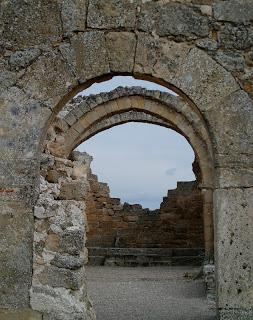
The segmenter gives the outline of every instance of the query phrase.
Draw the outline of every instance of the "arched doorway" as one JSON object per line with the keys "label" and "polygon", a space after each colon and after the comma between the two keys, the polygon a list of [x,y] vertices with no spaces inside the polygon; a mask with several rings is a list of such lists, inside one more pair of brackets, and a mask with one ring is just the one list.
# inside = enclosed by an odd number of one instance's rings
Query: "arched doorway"
{"label": "arched doorway", "polygon": [[141,88],[121,88],[107,94],[103,94],[89,98],[77,98],[77,101],[73,100],[73,106],[68,114],[56,121],[55,128],[58,134],[58,138],[46,144],[52,155],[67,157],[73,149],[83,141],[96,133],[118,124],[133,121],[151,122],[171,128],[183,134],[192,146],[199,164],[201,173],[201,188],[206,199],[204,209],[205,231],[206,255],[211,256],[213,261],[213,225],[212,210],[213,170],[213,160],[212,147],[210,143],[211,139],[205,123],[197,111],[192,110],[192,106],[187,104],[179,97],[174,96],[168,93],[159,93],[159,91],[148,91]]}
{"label": "arched doorway", "polygon": [[[157,125],[137,123],[132,122],[114,127],[95,135],[80,145],[77,150],[88,152],[92,157],[92,173],[89,178],[91,189],[86,201],[86,213],[88,224],[86,245],[89,253],[89,262],[86,268],[88,288],[98,319],[128,319],[130,314],[135,319],[167,319],[169,314],[171,319],[213,319],[215,314],[213,305],[205,299],[204,281],[199,273],[203,259],[204,248],[201,192],[197,188],[198,183],[193,175],[186,176],[186,171],[192,174],[192,164],[195,155],[183,137],[174,131]],[[172,175],[165,175],[165,168],[169,165],[176,169],[175,176],[181,175],[179,185],[171,187]],[[183,305],[185,308],[176,308],[177,304]],[[199,279],[192,280],[199,274]],[[154,207],[154,197],[157,203]],[[149,207],[153,204],[153,210]],[[185,164],[180,166],[181,161]],[[174,163],[173,158],[177,159]]]}
{"label": "arched doorway", "polygon": [[[66,106],[67,112],[62,112],[63,117],[58,117],[49,129],[45,144],[46,152],[55,157],[56,166],[70,166],[67,159],[72,156],[72,150],[83,141],[96,133],[114,126],[131,121],[153,123],[173,129],[183,134],[192,146],[200,168],[200,185],[203,195],[203,206],[205,249],[205,262],[213,261],[213,232],[212,204],[213,180],[212,147],[210,143],[210,136],[204,121],[201,116],[179,97],[167,93],[163,93],[132,87],[134,88],[120,88],[108,93],[95,96],[74,99],[71,106]],[[44,312],[39,301],[43,298],[40,292],[45,285],[52,286],[53,291],[68,278],[73,278],[73,274],[62,274],[62,262],[57,261],[63,259],[59,255],[59,250],[69,254],[75,252],[68,246],[77,242],[85,237],[82,230],[83,221],[61,232],[62,225],[54,230],[56,221],[66,218],[52,218],[53,224],[42,237],[42,245],[35,255],[33,286],[31,292],[32,305],[34,309]],[[55,200],[82,200],[82,196],[74,197],[69,189],[84,188],[70,182],[60,184],[60,190]],[[41,193],[40,204],[34,215],[41,221],[35,221],[36,235],[42,227],[41,222],[47,209],[43,209],[44,194],[49,195]],[[56,174],[54,167],[50,169],[50,182],[61,181],[65,180]],[[81,290],[79,286],[75,283],[67,284],[67,288]],[[68,169],[62,169],[58,170],[66,173],[66,180],[73,178],[73,172],[69,178]],[[51,252],[51,257],[45,259],[42,253],[46,250]],[[53,293],[44,292],[44,302]],[[60,277],[60,282],[52,279],[59,273]],[[41,242],[40,236],[37,235],[37,245]],[[79,156],[73,158],[78,163]],[[75,172],[82,171],[78,166]],[[37,267],[41,263],[46,267]],[[84,179],[85,175],[81,174],[80,178]],[[44,211],[40,217],[40,210]],[[59,300],[62,293],[58,293]],[[46,213],[45,219],[49,218]],[[80,207],[78,203],[75,207]],[[49,186],[46,190],[52,188]],[[66,242],[69,237],[69,243]],[[48,312],[52,312],[50,308]]]}

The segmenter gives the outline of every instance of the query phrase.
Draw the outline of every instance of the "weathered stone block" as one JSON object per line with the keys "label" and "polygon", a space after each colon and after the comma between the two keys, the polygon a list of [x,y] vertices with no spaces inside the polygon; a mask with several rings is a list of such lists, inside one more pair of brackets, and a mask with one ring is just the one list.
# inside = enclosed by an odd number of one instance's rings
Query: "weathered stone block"
{"label": "weathered stone block", "polygon": [[37,160],[24,160],[22,159],[18,160],[12,159],[14,160],[5,161],[1,161],[0,170],[0,175],[1,183],[2,187],[7,186],[12,186],[10,185],[16,186],[18,185],[21,186],[32,184],[35,180],[38,184],[39,165],[39,161]]}
{"label": "weathered stone block", "polygon": [[18,51],[12,54],[10,57],[9,61],[11,68],[16,69],[27,67],[29,65],[40,55],[41,51],[37,48],[32,48],[21,51]]}
{"label": "weathered stone block", "polygon": [[38,285],[34,285],[31,290],[31,305],[33,309],[40,311],[43,315],[43,319],[50,320],[56,320],[85,319],[93,320],[95,317],[90,301],[88,299],[86,292],[87,288],[83,288],[80,293],[80,297],[75,297],[70,290],[62,287],[60,288],[51,288],[48,286]]}
{"label": "weathered stone block", "polygon": [[[207,116],[213,132],[212,133],[214,138],[216,155],[216,165],[224,168],[228,167],[238,169],[239,170],[247,167],[252,168],[253,143],[252,145],[253,137],[252,129],[253,117],[252,111],[253,105],[251,98],[243,91],[239,90],[226,97],[219,103],[219,110],[214,109],[209,111]],[[237,176],[237,180],[241,180],[241,176]]]}
{"label": "weathered stone block", "polygon": [[[217,167],[215,171],[215,186],[219,188],[239,187],[249,187],[253,186],[253,173],[252,175],[253,168],[253,164],[251,164],[248,168],[246,164],[239,165],[241,164],[237,163],[244,159],[240,159],[240,156],[238,152],[238,162],[234,161],[230,158],[233,162],[228,165],[232,167],[230,167],[226,168],[221,166],[222,167]],[[229,162],[229,158],[226,154],[221,161],[220,156],[219,157],[219,162],[224,162],[224,165]]]}
{"label": "weathered stone block", "polygon": [[75,270],[83,266],[85,262],[85,260],[83,256],[79,256],[65,255],[56,254],[53,260],[51,260],[51,264],[54,265],[59,268],[63,268],[68,269]]}
{"label": "weathered stone block", "polygon": [[193,39],[206,36],[209,34],[209,25],[208,18],[202,15],[200,11],[188,6],[176,3],[171,2],[167,3],[163,3],[159,2],[149,1],[142,6],[140,15],[138,21],[138,29],[142,31],[149,32],[156,32],[160,36],[174,36]]}
{"label": "weathered stone block", "polygon": [[183,65],[187,55],[190,49],[187,45],[173,42],[175,41],[169,41],[163,38],[158,39],[144,33],[140,33],[138,36],[134,72],[144,74],[151,74],[156,77],[165,79],[169,82],[173,82],[175,76],[182,65]]}
{"label": "weathered stone block", "polygon": [[[15,72],[10,70],[7,59],[4,59],[0,58],[0,66],[1,70],[0,79],[0,92],[4,91],[5,90],[11,86],[14,85],[18,77],[18,73]],[[1,125],[3,125],[2,122]]]}
{"label": "weathered stone block", "polygon": [[63,287],[67,289],[78,290],[82,285],[84,281],[84,271],[82,270],[75,271],[67,269],[62,268],[58,268],[54,266],[50,266],[44,268],[43,272],[39,273],[38,276],[39,281],[44,285],[48,285],[52,287]]}
{"label": "weathered stone block", "polygon": [[44,121],[47,121],[52,112],[39,101],[30,97],[21,89],[16,86],[12,86],[10,89],[5,91],[1,96],[0,112],[1,114],[1,128],[0,151],[0,158],[5,159],[19,160],[34,159],[38,149],[38,145],[42,128],[44,125]]}
{"label": "weathered stone block", "polygon": [[124,32],[111,32],[106,35],[106,42],[109,59],[110,69],[111,71],[122,72],[132,72],[134,64],[135,50],[136,42],[136,38],[134,33]]}
{"label": "weathered stone block", "polygon": [[243,23],[253,21],[253,11],[252,0],[231,0],[229,1],[218,1],[213,5],[214,17],[219,21],[228,21],[236,23]]}
{"label": "weathered stone block", "polygon": [[244,69],[245,60],[243,55],[239,53],[233,52],[217,52],[214,57],[216,61],[226,68],[228,70],[233,72],[234,71],[243,71]]}
{"label": "weathered stone block", "polygon": [[57,183],[59,179],[62,175],[63,174],[58,171],[53,169],[52,170],[48,170],[47,172],[46,179],[49,183]]}
{"label": "weathered stone block", "polygon": [[71,176],[73,180],[83,179],[87,178],[87,174],[89,170],[88,166],[85,164],[82,164],[74,166]]}
{"label": "weathered stone block", "polygon": [[253,310],[233,309],[223,309],[219,310],[219,319],[222,320],[249,320],[253,319]]}
{"label": "weathered stone block", "polygon": [[[64,60],[62,56],[59,52],[55,51],[56,52],[51,51],[40,57],[31,65],[29,67],[24,77],[19,81],[19,85],[31,96],[38,98],[46,104],[54,108],[61,98],[77,85],[77,81],[74,77],[70,67]],[[47,77],[41,77],[42,74],[47,74]]]}
{"label": "weathered stone block", "polygon": [[218,49],[218,42],[215,40],[209,38],[205,38],[203,39],[197,40],[196,45],[198,45],[196,46],[205,50],[214,51],[217,49]]}
{"label": "weathered stone block", "polygon": [[110,72],[108,57],[106,49],[105,39],[104,32],[96,31],[91,31],[79,34],[71,38],[71,45],[63,45],[59,47],[63,55],[68,62],[71,67],[73,71],[81,82],[85,82],[86,80],[91,79]]}
{"label": "weathered stone block", "polygon": [[57,2],[48,0],[44,1],[39,0],[31,2],[9,1],[5,1],[1,3],[1,8],[3,11],[4,30],[3,35],[6,42],[17,48],[23,48],[30,47],[33,45],[59,40],[62,32],[61,21],[59,6]]}
{"label": "weathered stone block", "polygon": [[76,201],[84,200],[86,194],[88,190],[88,186],[87,182],[83,182],[76,180],[78,181],[66,182],[61,183],[60,188],[60,190],[59,199],[68,200],[78,200]]}
{"label": "weathered stone block", "polygon": [[4,310],[0,309],[0,319],[3,320],[42,320],[42,315],[39,313],[30,309],[12,310],[14,311]]}
{"label": "weathered stone block", "polygon": [[60,240],[60,248],[61,252],[70,254],[71,255],[77,255],[81,254],[84,249],[84,240],[85,242],[84,234],[84,230],[79,229],[74,227],[69,227],[71,228],[66,229],[63,233]]}
{"label": "weathered stone block", "polygon": [[69,126],[73,125],[77,120],[77,117],[72,113],[68,113],[65,118],[65,120]]}
{"label": "weathered stone block", "polygon": [[0,277],[1,281],[0,292],[0,304],[2,308],[25,308],[29,307],[29,288],[31,283],[32,271],[32,255],[33,233],[32,223],[33,215],[24,202],[13,202],[0,202],[1,213],[0,216],[0,262]]}
{"label": "weathered stone block", "polygon": [[[212,108],[214,109],[216,101],[218,106],[218,102],[239,88],[239,87],[234,78],[222,67],[203,51],[193,47],[189,52],[186,59],[181,62],[181,70],[178,72],[174,82],[179,87],[189,96],[194,100],[201,112]],[[211,91],[213,95],[209,95]]]}
{"label": "weathered stone block", "polygon": [[123,1],[113,0],[104,1],[94,0],[90,0],[89,3],[87,22],[88,27],[105,29],[120,28],[134,29],[135,25],[136,15],[136,9],[138,1],[134,0],[133,1],[127,0]]}
{"label": "weathered stone block", "polygon": [[60,239],[59,235],[52,233],[48,235],[47,238],[45,242],[45,247],[47,250],[54,251],[58,251],[60,247]]}
{"label": "weathered stone block", "polygon": [[253,188],[247,188],[243,189],[235,188],[229,189],[216,189],[214,193],[214,204],[216,231],[216,261],[218,261],[218,268],[216,274],[217,277],[218,309],[227,309],[228,305],[230,310],[237,309],[250,309],[252,306],[252,283],[251,279],[252,275],[253,256],[252,252],[253,216]]}
{"label": "weathered stone block", "polygon": [[220,45],[227,49],[245,49],[250,48],[253,44],[253,27],[251,26],[239,25],[234,25],[226,23],[219,33],[219,39]]}
{"label": "weathered stone block", "polygon": [[67,32],[80,31],[84,31],[86,27],[86,23],[87,7],[88,1],[86,0],[63,0],[62,2],[61,17],[63,25],[63,31],[69,33]]}
{"label": "weathered stone block", "polygon": [[42,152],[40,162],[40,166],[41,170],[46,171],[53,167],[55,160],[53,156],[49,154],[43,153]]}
{"label": "weathered stone block", "polygon": [[70,156],[70,158],[71,160],[86,164],[89,167],[92,160],[94,158],[85,152],[73,151]]}
{"label": "weathered stone block", "polygon": [[[201,13],[208,16],[212,16],[213,14],[213,10],[211,5],[205,4],[203,3],[200,7],[200,9]],[[200,3],[201,5],[201,2]]]}

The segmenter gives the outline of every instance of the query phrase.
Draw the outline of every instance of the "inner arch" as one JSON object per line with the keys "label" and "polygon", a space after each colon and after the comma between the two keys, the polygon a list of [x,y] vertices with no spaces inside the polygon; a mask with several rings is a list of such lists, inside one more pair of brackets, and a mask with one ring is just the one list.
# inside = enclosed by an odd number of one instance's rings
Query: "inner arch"
{"label": "inner arch", "polygon": [[93,156],[92,167],[92,171],[97,174],[100,180],[108,183],[113,197],[119,197],[124,201],[130,203],[138,203],[145,207],[152,209],[159,208],[162,199],[166,194],[168,189],[174,189],[177,185],[177,181],[187,181],[196,180],[192,170],[192,164],[194,160],[194,153],[188,142],[180,135],[174,131],[157,125],[137,122],[129,122],[121,125],[116,124],[111,130],[106,130],[95,135],[80,145],[76,150],[85,151]]}
{"label": "inner arch", "polygon": [[[116,116],[132,111],[143,113],[161,120],[163,125],[170,127],[184,135],[192,146],[194,150],[202,172],[205,171],[204,184],[210,186],[212,183],[211,179],[212,163],[212,152],[209,133],[202,118],[199,116],[198,112],[194,112],[192,108],[179,97],[173,96],[165,92],[153,91],[147,90],[137,87],[131,88],[118,88],[106,94],[101,94],[84,98],[80,98],[74,99],[71,105],[67,106],[67,115],[63,117],[57,126],[63,131],[61,135],[65,143],[55,143],[54,149],[61,155],[67,155],[77,146],[88,137],[89,132],[93,130],[99,122],[110,118],[114,120]],[[131,118],[127,121],[136,120]]]}

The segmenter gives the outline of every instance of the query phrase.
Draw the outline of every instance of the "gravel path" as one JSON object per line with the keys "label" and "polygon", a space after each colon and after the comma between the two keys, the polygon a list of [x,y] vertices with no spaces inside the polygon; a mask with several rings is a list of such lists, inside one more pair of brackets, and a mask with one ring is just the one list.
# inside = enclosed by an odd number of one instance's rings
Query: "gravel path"
{"label": "gravel path", "polygon": [[139,267],[135,268],[121,267],[112,267],[100,266],[98,267],[87,267],[87,274],[90,297],[94,304],[97,315],[97,320],[212,320],[216,319],[214,306],[207,303],[204,290],[203,282],[199,279],[194,281],[183,276],[187,272],[191,274],[199,269],[188,267]]}

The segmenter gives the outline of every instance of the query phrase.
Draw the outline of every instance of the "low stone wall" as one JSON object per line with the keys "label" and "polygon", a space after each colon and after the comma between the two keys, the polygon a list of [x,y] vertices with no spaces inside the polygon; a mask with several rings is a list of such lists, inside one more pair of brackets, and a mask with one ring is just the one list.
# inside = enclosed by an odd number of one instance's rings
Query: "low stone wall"
{"label": "low stone wall", "polygon": [[40,193],[38,201],[34,210],[35,227],[34,238],[34,249],[32,286],[30,292],[30,301],[32,309],[40,312],[43,316],[43,320],[95,319],[94,311],[87,295],[84,266],[87,261],[87,249],[85,248],[86,234],[85,197],[89,189],[87,178],[88,168],[86,154],[73,153],[73,161],[56,158],[45,154],[41,167]]}
{"label": "low stone wall", "polygon": [[159,209],[155,210],[144,209],[139,205],[122,204],[118,198],[111,198],[108,185],[104,183],[100,183],[96,175],[89,175],[90,191],[87,197],[86,206],[87,204],[86,212],[88,221],[87,244],[88,247],[111,247],[136,248],[204,248],[202,210],[203,212],[203,201],[201,192],[197,186],[197,182],[180,182],[175,190],[169,190],[167,195],[163,200]]}
{"label": "low stone wall", "polygon": [[162,248],[97,248],[93,247],[88,249],[89,253],[89,264],[92,265],[123,266],[133,267],[138,266],[199,266],[203,263],[204,253],[204,249],[193,249],[189,248],[185,249],[177,248],[178,249]]}

